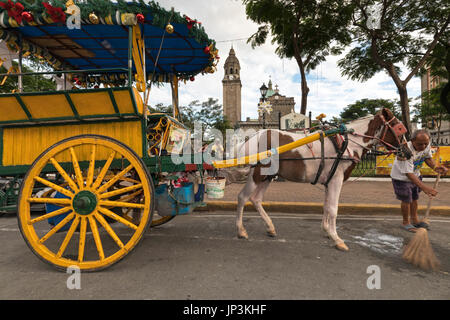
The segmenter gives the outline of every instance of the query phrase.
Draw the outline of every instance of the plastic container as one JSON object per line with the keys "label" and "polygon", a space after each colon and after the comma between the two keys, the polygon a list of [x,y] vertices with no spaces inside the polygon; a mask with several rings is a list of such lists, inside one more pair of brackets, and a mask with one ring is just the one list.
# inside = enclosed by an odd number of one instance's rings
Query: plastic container
{"label": "plastic container", "polygon": [[[73,211],[69,211],[69,212],[49,218],[48,223],[53,226],[55,226],[59,223],[71,213]],[[55,211],[61,209],[62,207],[52,204],[47,204],[49,203],[45,204],[46,212],[46,213],[50,213]],[[64,226],[59,230],[62,231],[67,231],[70,227],[72,223],[71,221]],[[55,198],[68,198],[67,196],[58,192],[57,191],[54,197]]]}
{"label": "plastic container", "polygon": [[166,216],[181,215],[190,213],[193,211],[195,202],[194,201],[194,192],[193,183],[185,183],[179,188],[173,188],[170,196],[168,190],[168,186],[165,184],[160,185],[155,188],[156,208],[160,216]]}
{"label": "plastic container", "polygon": [[208,196],[209,199],[219,199],[224,197],[224,191],[225,187],[226,179],[225,177],[208,177],[206,180],[206,192]]}

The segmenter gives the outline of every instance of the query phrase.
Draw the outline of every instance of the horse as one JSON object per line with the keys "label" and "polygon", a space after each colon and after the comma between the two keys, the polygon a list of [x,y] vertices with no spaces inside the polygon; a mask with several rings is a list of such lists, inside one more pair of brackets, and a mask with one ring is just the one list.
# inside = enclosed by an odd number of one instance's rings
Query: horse
{"label": "horse", "polygon": [[[304,183],[309,182],[314,184],[318,182],[325,185],[325,196],[323,210],[322,229],[334,243],[336,248],[343,251],[350,250],[338,235],[336,229],[336,221],[338,210],[338,203],[343,182],[347,180],[356,165],[367,151],[373,147],[383,144],[390,153],[402,151],[404,156],[409,157],[411,151],[407,148],[405,134],[407,130],[388,108],[383,108],[375,114],[360,118],[347,124],[347,129],[353,129],[354,133],[348,133],[348,141],[342,135],[338,135],[334,142],[330,137],[304,145],[278,155],[278,159],[271,159],[270,165],[277,161],[277,172],[270,172],[269,164],[258,163],[251,165],[247,179],[244,186],[238,196],[236,223],[238,238],[248,239],[248,235],[243,223],[243,213],[245,204],[249,199],[264,221],[269,236],[276,237],[276,231],[272,221],[262,205],[264,195],[275,175],[289,181]],[[305,134],[269,129],[259,131],[240,146],[240,150],[247,155],[258,146],[264,145],[266,151],[305,137]],[[339,155],[341,159],[334,164]],[[335,170],[334,174],[329,173]],[[341,148],[337,147],[345,145]]]}

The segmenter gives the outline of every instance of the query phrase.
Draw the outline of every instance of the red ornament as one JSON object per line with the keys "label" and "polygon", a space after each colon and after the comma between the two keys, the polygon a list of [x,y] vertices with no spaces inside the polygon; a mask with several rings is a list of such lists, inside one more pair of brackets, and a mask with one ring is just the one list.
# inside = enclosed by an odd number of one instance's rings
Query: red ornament
{"label": "red ornament", "polygon": [[144,15],[140,13],[138,14],[136,14],[136,16],[138,23],[144,23],[145,19]]}
{"label": "red ornament", "polygon": [[63,22],[63,24],[66,20],[66,16],[62,8],[58,7],[55,7],[51,5],[47,2],[42,2],[43,5],[46,9],[47,14],[49,15],[54,22]]}
{"label": "red ornament", "polygon": [[15,19],[19,25],[22,21],[22,13],[24,10],[24,6],[20,3],[19,2],[15,3],[10,0],[7,1],[9,2],[0,2],[0,7],[4,8],[7,12],[9,16]]}
{"label": "red ornament", "polygon": [[32,22],[34,20],[33,15],[29,12],[24,11],[21,15],[24,20],[28,22]]}
{"label": "red ornament", "polygon": [[194,75],[193,77],[192,75],[190,78],[190,81],[194,81],[195,79]]}
{"label": "red ornament", "polygon": [[190,31],[195,23],[202,24],[196,20],[194,20],[185,15],[184,18],[186,19],[187,23],[187,27]]}
{"label": "red ornament", "polygon": [[78,79],[77,78],[76,83],[77,85],[81,85],[82,82]]}
{"label": "red ornament", "polygon": [[203,51],[204,51],[205,54],[210,54],[210,47],[208,46],[206,46]]}

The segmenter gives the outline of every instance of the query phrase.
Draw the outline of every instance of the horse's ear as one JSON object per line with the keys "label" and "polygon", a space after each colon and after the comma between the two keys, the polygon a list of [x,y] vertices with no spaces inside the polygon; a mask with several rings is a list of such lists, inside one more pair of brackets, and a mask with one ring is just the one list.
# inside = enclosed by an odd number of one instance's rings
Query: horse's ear
{"label": "horse's ear", "polygon": [[381,110],[381,114],[383,115],[386,120],[390,120],[394,116],[391,110],[387,108],[382,108]]}

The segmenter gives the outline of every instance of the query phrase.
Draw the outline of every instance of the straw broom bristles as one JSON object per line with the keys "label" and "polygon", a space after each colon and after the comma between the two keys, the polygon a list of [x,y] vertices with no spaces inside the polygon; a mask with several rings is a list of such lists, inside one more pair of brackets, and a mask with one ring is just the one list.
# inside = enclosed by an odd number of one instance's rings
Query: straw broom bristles
{"label": "straw broom bristles", "polygon": [[[431,270],[436,271],[440,267],[440,263],[435,255],[430,242],[428,235],[428,231],[424,228],[419,228],[416,233],[412,240],[404,247],[403,254],[402,258],[406,261],[422,269],[427,270]],[[429,216],[431,205],[431,197],[428,202],[427,208],[424,219],[422,221],[429,224]],[[434,189],[436,189],[440,178],[440,174],[438,172],[434,185]]]}
{"label": "straw broom bristles", "polygon": [[436,257],[431,246],[429,239],[427,230],[423,228],[419,228],[413,238],[404,249],[403,254],[403,259],[408,262],[422,269],[427,270],[431,270],[436,271],[440,266],[440,262]]}

